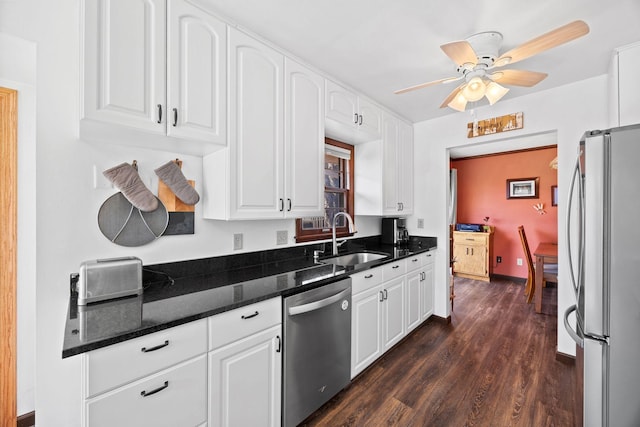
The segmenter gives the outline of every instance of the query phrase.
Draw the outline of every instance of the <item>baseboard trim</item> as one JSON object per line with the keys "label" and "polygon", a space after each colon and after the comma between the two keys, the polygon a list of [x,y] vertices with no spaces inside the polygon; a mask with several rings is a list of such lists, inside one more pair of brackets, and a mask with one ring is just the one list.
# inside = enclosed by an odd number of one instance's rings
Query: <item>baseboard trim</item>
{"label": "baseboard trim", "polygon": [[451,324],[451,317],[450,315],[445,318],[446,317],[436,316],[438,315],[433,315],[429,318],[432,319],[434,322],[445,325]]}
{"label": "baseboard trim", "polygon": [[17,420],[17,424],[16,427],[28,427],[35,426],[35,411],[31,411],[31,412],[18,416]]}
{"label": "baseboard trim", "polygon": [[576,361],[576,357],[571,355],[557,351],[556,352],[555,359],[560,362],[564,364],[570,365],[574,365]]}

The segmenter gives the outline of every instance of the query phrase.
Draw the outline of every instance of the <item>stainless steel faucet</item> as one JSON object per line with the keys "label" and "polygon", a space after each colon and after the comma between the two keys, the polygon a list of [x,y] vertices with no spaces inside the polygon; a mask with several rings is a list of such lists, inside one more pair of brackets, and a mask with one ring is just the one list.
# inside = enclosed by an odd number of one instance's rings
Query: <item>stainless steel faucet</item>
{"label": "stainless steel faucet", "polygon": [[342,215],[346,218],[348,223],[349,233],[356,233],[355,225],[351,216],[346,212],[339,212],[334,215],[333,219],[332,232],[332,254],[337,256],[338,252],[338,246],[346,242],[344,239],[340,244],[337,243],[336,238],[336,228],[337,218]]}

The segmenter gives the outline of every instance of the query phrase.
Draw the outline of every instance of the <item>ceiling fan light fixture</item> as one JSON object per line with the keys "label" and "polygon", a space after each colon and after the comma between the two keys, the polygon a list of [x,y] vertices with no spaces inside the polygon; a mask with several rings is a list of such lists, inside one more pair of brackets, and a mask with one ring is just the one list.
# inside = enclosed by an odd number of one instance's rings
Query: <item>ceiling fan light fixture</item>
{"label": "ceiling fan light fixture", "polygon": [[467,100],[472,102],[480,100],[485,95],[487,87],[485,83],[481,78],[476,76],[471,79],[466,86],[462,89],[461,93]]}
{"label": "ceiling fan light fixture", "polygon": [[461,112],[465,111],[467,103],[468,102],[466,98],[463,94],[461,90],[448,105],[449,107],[453,109]]}
{"label": "ceiling fan light fixture", "polygon": [[487,86],[485,95],[488,100],[490,105],[492,105],[502,98],[509,90],[509,89],[502,86],[492,81]]}

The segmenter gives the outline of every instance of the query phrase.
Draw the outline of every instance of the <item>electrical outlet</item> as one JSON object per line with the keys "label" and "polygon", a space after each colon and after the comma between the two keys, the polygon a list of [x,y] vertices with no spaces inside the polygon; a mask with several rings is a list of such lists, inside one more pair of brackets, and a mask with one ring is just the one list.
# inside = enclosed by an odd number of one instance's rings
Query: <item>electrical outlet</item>
{"label": "electrical outlet", "polygon": [[243,235],[242,233],[238,233],[233,235],[233,248],[234,250],[238,250],[242,249],[243,245]]}
{"label": "electrical outlet", "polygon": [[287,243],[288,239],[288,231],[284,230],[281,230],[277,231],[277,239],[276,244],[278,245],[282,245]]}
{"label": "electrical outlet", "polygon": [[502,258],[501,256],[497,256],[497,263],[502,263]]}
{"label": "electrical outlet", "polygon": [[424,228],[424,219],[422,218],[418,218],[417,221],[417,228],[422,229]]}
{"label": "electrical outlet", "polygon": [[523,261],[522,258],[517,258],[517,264],[518,266],[522,266],[523,265]]}

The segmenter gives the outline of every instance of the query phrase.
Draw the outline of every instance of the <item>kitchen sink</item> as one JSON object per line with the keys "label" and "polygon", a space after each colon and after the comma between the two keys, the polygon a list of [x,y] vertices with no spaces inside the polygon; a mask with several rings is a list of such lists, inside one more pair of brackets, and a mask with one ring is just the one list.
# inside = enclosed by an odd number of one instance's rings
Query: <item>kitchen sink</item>
{"label": "kitchen sink", "polygon": [[352,266],[378,260],[384,259],[389,257],[389,255],[376,253],[366,252],[360,252],[356,253],[353,253],[337,256],[330,258],[320,260],[321,263],[328,264],[332,264],[342,266]]}

